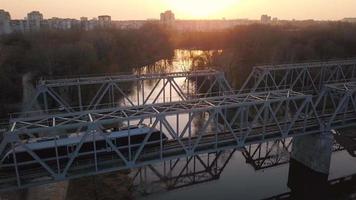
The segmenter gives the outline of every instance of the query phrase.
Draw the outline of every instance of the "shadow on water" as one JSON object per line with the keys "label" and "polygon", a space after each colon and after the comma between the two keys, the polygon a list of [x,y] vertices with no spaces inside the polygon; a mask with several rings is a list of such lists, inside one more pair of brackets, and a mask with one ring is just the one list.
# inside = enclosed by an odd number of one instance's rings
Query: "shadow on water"
{"label": "shadow on water", "polygon": [[356,174],[331,180],[328,180],[328,174],[319,173],[314,171],[297,161],[291,158],[290,162],[288,182],[288,186],[291,190],[291,192],[269,199],[331,199],[356,199]]}
{"label": "shadow on water", "polygon": [[[79,199],[72,197],[81,194],[77,191],[94,191],[87,197],[93,199],[162,199],[234,199],[238,197],[245,199],[356,199],[356,169],[351,167],[351,175],[338,176],[337,171],[342,170],[341,165],[356,162],[338,143],[333,143],[330,147],[333,151],[330,170],[330,174],[321,173],[314,170],[302,163],[287,155],[297,146],[293,146],[293,140],[268,143],[257,144],[253,150],[248,152],[244,149],[206,154],[167,161],[159,164],[150,165],[123,173],[117,173],[76,180],[70,182],[67,195],[67,199]],[[267,152],[264,158],[255,158],[251,155],[246,158],[246,153]],[[256,164],[262,160],[266,160],[262,168],[256,168]],[[91,198],[102,193],[104,198]],[[277,150],[276,144],[284,150]],[[227,196],[219,196],[224,192]],[[246,162],[241,162],[245,156]],[[212,191],[216,195],[209,195]]]}
{"label": "shadow on water", "polygon": [[[237,199],[268,199],[352,199],[356,199],[356,160],[342,147],[337,142],[331,143],[330,148],[333,152],[330,156],[329,163],[329,173],[321,173],[309,167],[310,163],[303,163],[298,161],[289,155],[293,149],[298,147],[293,146],[294,139],[287,141],[282,141],[257,144],[254,149],[247,151],[244,149],[234,152],[232,154],[226,162],[227,163],[218,177],[203,183],[191,184],[187,184],[185,188],[177,187],[175,191],[169,190],[165,193],[160,192],[152,192],[149,197],[147,192],[139,198],[148,199]],[[311,166],[321,171],[325,165],[323,158],[318,159],[310,155],[304,155],[315,160],[312,162],[323,163],[319,166],[317,165]],[[246,154],[258,154],[262,155],[263,151],[265,157],[253,158],[254,155],[247,156]],[[319,152],[327,157],[329,153]],[[343,165],[348,165],[350,169],[345,169]],[[245,158],[246,163],[241,162],[242,158]],[[328,144],[328,142],[320,141],[324,144]],[[265,162],[261,164],[262,159]],[[263,166],[259,168],[255,166]]]}

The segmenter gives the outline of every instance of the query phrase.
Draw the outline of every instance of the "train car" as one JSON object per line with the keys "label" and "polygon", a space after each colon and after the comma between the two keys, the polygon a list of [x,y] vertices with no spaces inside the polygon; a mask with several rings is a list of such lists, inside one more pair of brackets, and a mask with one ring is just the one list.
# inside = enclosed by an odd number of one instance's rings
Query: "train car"
{"label": "train car", "polygon": [[[128,153],[128,144],[130,143],[132,151],[138,149],[140,144],[142,143],[147,135],[152,129],[149,127],[140,125],[142,126],[132,126],[119,129],[107,129],[103,131],[106,138],[99,134],[98,133],[87,135],[78,153],[83,154],[87,156],[80,156],[82,159],[87,158],[93,158],[93,150],[100,151],[100,155],[111,154],[114,152],[111,146],[107,143],[106,139],[110,140],[115,147],[120,148],[120,152],[124,154]],[[26,143],[26,148],[32,151],[42,160],[47,160],[46,164],[56,164],[58,157],[60,161],[64,160],[68,160],[69,156],[76,151],[77,148],[83,139],[82,135],[73,134],[66,138],[40,138]],[[14,157],[16,157],[16,162],[26,166],[26,168],[34,167],[34,165],[40,165],[37,163],[26,165],[26,162],[30,162],[35,160],[28,152],[28,150],[21,146],[16,146],[14,150],[10,149],[1,160],[1,165],[14,164]],[[159,146],[161,142],[161,136],[164,143],[167,139],[166,135],[155,129],[154,129],[147,142],[149,143],[144,148],[149,147]]]}

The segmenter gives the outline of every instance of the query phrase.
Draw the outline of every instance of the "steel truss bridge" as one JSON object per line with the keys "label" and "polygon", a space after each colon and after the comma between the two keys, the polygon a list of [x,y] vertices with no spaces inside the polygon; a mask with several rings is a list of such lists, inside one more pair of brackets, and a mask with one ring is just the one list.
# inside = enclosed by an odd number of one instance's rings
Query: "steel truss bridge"
{"label": "steel truss bridge", "polygon": [[[134,75],[118,75],[91,77],[71,78],[38,81],[32,101],[27,104],[26,111],[35,111],[40,110],[43,112],[48,113],[59,108],[67,112],[71,112],[87,110],[94,110],[104,106],[114,107],[119,106],[133,106],[151,104],[162,102],[184,101],[193,98],[201,97],[205,97],[202,91],[206,94],[212,94],[214,90],[215,95],[224,95],[226,92],[233,91],[221,72],[210,70],[200,71],[150,74]],[[147,91],[146,86],[153,86]]]}
{"label": "steel truss bridge", "polygon": [[[342,61],[342,62],[301,64],[295,65],[277,66],[278,71],[270,72],[274,70],[271,66],[255,68],[244,86],[246,93],[232,90],[222,73],[214,71],[199,71],[178,73],[93,77],[40,81],[33,99],[28,105],[28,112],[16,114],[11,117],[8,131],[2,135],[0,146],[0,189],[22,188],[59,181],[127,169],[139,168],[176,159],[197,156],[232,149],[241,149],[248,145],[258,144],[262,142],[281,140],[297,136],[327,132],[333,129],[354,126],[356,121],[355,86],[350,73],[345,73],[349,77],[339,78],[339,71],[354,68],[356,61]],[[148,124],[149,131],[141,142],[132,142],[129,128],[127,145],[118,145],[107,136],[106,128]],[[313,84],[301,84],[299,75],[289,75],[278,81],[292,67],[296,69],[303,68],[301,73],[305,75],[314,71],[335,68],[337,72],[331,73],[339,79],[324,78],[331,74],[324,72],[314,77],[319,77],[320,87],[315,87],[317,78],[313,80]],[[51,138],[54,147],[50,150],[53,157],[43,159],[36,151],[30,149],[29,145],[34,143],[41,144],[41,138]],[[57,141],[70,135],[76,135],[79,140],[75,145],[65,146],[68,150],[66,154],[58,154],[59,145]],[[251,77],[256,78],[256,69],[264,69],[263,72],[269,71],[268,78],[275,78],[272,82],[257,77],[257,81],[249,88]],[[17,160],[15,148],[22,148],[31,159],[25,161]],[[150,138],[157,129],[161,138],[154,145]],[[81,147],[88,141],[93,145],[88,151]],[[4,162],[4,157],[12,150],[10,162]],[[144,84],[151,84],[151,91],[144,91]],[[104,141],[105,145],[97,145],[98,140]],[[266,73],[261,73],[259,77],[264,77]],[[42,110],[35,111],[37,107]],[[89,91],[91,87],[96,89]],[[126,83],[131,87],[126,87]]]}
{"label": "steel truss bridge", "polygon": [[327,84],[354,81],[356,77],[356,60],[344,60],[340,61],[320,62],[294,64],[276,65],[260,66],[254,67],[252,71],[239,92],[267,91],[272,90],[289,89],[308,94],[319,94],[322,90],[324,85]]}

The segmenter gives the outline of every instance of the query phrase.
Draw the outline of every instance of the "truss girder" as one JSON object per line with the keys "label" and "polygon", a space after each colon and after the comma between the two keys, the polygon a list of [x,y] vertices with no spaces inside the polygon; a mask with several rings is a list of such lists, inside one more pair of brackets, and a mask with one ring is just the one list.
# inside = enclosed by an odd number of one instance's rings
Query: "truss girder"
{"label": "truss girder", "polygon": [[315,101],[315,106],[318,111],[319,115],[326,118],[325,123],[326,127],[330,129],[332,128],[336,129],[341,128],[346,128],[350,126],[353,126],[356,119],[356,82],[347,82],[345,83],[326,84],[318,97]]}
{"label": "truss girder", "polygon": [[[1,185],[9,184],[13,187],[19,188],[45,182],[51,182],[124,169],[128,169],[182,157],[186,157],[229,149],[242,147],[249,144],[307,134],[319,133],[321,131],[320,122],[312,103],[312,97],[291,91],[285,90],[239,95],[206,98],[181,102],[136,106],[50,115],[35,116],[11,119],[12,127],[5,135],[0,145],[0,152],[2,157],[11,149],[18,147],[23,148],[32,159],[25,161],[18,161],[14,152],[12,163],[1,163],[0,175],[6,177],[1,179]],[[61,155],[56,154],[50,158],[43,159],[28,147],[32,139],[38,136],[54,138],[55,149],[59,148],[56,142],[60,137],[64,137],[75,134],[81,139],[72,148],[69,154]],[[141,143],[135,143],[128,140],[128,144],[121,146],[116,146],[103,130],[109,124],[118,124],[135,125],[139,123],[149,123],[149,131]],[[85,142],[93,143],[94,147],[98,139],[105,141],[106,148],[99,147],[83,152],[82,147]],[[160,130],[160,140],[153,144],[150,138],[155,130]],[[1,169],[12,169],[12,173],[1,174]],[[232,113],[237,114],[232,118],[226,117]],[[33,166],[29,172],[24,166]],[[41,178],[39,182],[34,181],[34,177]],[[181,122],[184,117],[187,118],[182,126]],[[165,141],[163,136],[167,136],[169,141]]]}
{"label": "truss girder", "polygon": [[241,92],[246,92],[263,91],[283,89],[289,89],[300,92],[312,94],[319,94],[325,84],[344,82],[355,80],[356,76],[356,60],[345,60],[343,61],[319,62],[281,65],[263,66],[255,67],[242,88]]}
{"label": "truss girder", "polygon": [[39,81],[33,98],[25,107],[26,111],[38,110],[39,106],[44,113],[51,113],[53,109],[56,110],[60,109],[64,112],[70,112],[88,110],[93,110],[104,107],[127,106],[133,106],[151,104],[163,102],[183,101],[195,97],[217,96],[227,94],[232,94],[232,90],[223,73],[211,70],[203,70],[199,71],[153,74],[131,75],[115,75],[96,77],[73,78],[52,80],[43,80]]}
{"label": "truss girder", "polygon": [[[284,108],[281,103],[289,102],[288,108],[294,106],[293,108],[297,110],[297,101],[309,99],[311,96],[287,90],[283,90],[279,91],[273,91],[247,94],[224,96],[203,98],[186,101],[170,103],[160,103],[149,105],[120,107],[69,113],[61,113],[59,109],[57,114],[39,115],[33,115],[33,112],[27,113],[23,113],[20,117],[10,119],[11,126],[10,131],[13,132],[17,132],[26,129],[26,133],[35,133],[39,131],[50,131],[50,129],[59,129],[76,127],[94,122],[102,124],[131,120],[137,120],[147,118],[153,118],[164,117],[179,114],[195,113],[200,112],[202,113],[207,112],[223,115],[220,110],[232,109],[240,107],[251,107],[251,109],[258,109],[257,105],[267,105],[263,108],[270,111],[276,108],[275,112],[280,112]],[[268,106],[273,103],[277,103],[277,106],[273,107]],[[234,113],[242,114],[248,111],[239,111]],[[261,119],[262,116],[258,115],[257,118]]]}

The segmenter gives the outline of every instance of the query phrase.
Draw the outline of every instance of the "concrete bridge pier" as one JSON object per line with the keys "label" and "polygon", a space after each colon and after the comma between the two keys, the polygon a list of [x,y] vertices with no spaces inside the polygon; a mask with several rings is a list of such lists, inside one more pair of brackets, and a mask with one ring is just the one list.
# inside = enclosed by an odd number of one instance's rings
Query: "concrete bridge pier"
{"label": "concrete bridge pier", "polygon": [[293,143],[290,163],[289,172],[288,182],[288,186],[292,191],[292,195],[294,199],[323,199],[327,198],[327,193],[328,177],[330,166],[332,151],[333,141],[333,137],[331,133],[325,133],[317,135],[309,135],[305,136],[297,137],[293,139]]}
{"label": "concrete bridge pier", "polygon": [[308,135],[294,138],[292,147],[291,158],[299,162],[314,171],[325,174],[329,174],[330,164],[332,152],[333,140],[333,136],[330,131],[329,133],[324,133],[316,135]]}

